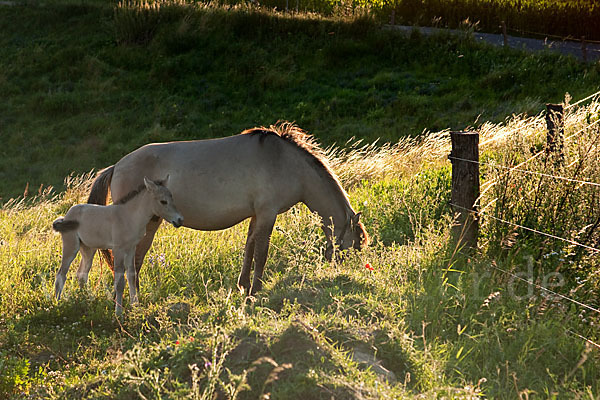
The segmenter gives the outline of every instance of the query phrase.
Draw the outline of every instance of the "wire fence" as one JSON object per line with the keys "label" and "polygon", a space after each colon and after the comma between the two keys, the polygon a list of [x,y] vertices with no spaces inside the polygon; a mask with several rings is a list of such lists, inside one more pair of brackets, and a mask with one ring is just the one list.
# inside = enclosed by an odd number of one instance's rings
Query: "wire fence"
{"label": "wire fence", "polygon": [[522,225],[499,218],[491,214],[479,212],[474,210],[470,209],[451,203],[450,205],[468,212],[476,214],[482,216],[486,216],[490,218],[500,222],[506,224],[528,231],[544,236],[561,241],[590,250],[594,252],[600,253],[600,249],[580,243],[576,241],[555,235]]}
{"label": "wire fence", "polygon": [[[580,188],[584,186],[599,188],[600,184],[590,179],[564,176],[521,168],[548,151],[544,149],[537,152],[523,161],[513,166],[509,166],[488,162],[483,162],[450,155],[448,158],[453,161],[460,161],[504,170],[506,171],[486,183],[484,188],[473,204],[472,209],[452,203],[449,205],[467,212],[474,216],[486,217],[503,224],[556,240],[585,249],[596,255],[600,255],[600,249],[593,246],[527,226],[498,217],[489,213],[475,210],[473,208],[481,208],[477,204],[485,193],[500,182],[503,177],[513,172],[578,184]],[[523,278],[492,263],[492,268],[553,295],[562,300],[568,301],[578,306],[594,312],[600,315],[600,309],[584,303],[575,299],[552,290],[531,280]],[[505,138],[509,135],[540,123],[539,118],[525,125],[517,127],[497,137],[481,142],[479,146],[484,145],[501,138]],[[600,119],[586,124],[586,125],[563,139],[564,143],[585,131],[592,128],[600,123]],[[563,107],[565,111],[577,106],[589,100],[597,100],[600,95],[600,90],[576,102]],[[600,344],[578,333],[565,328],[565,332],[584,341],[600,350]],[[483,208],[484,209],[497,200],[496,198]]]}
{"label": "wire fence", "polygon": [[[501,178],[509,174],[514,171],[525,171],[519,168],[528,163],[546,153],[545,149],[537,152],[525,160],[514,166],[510,167],[504,167],[507,171],[499,176],[485,183],[485,186],[481,193],[481,197],[490,189],[495,185],[499,183]],[[584,131],[589,129],[594,126],[600,124],[600,118],[590,124],[564,138],[563,141],[566,142]],[[551,176],[555,178],[560,179],[562,178],[555,176]],[[586,182],[589,184],[594,184],[594,182]],[[568,179],[567,177],[562,179]],[[470,160],[471,163],[473,160]]]}
{"label": "wire fence", "polygon": [[[514,133],[525,130],[525,129],[541,123],[540,119],[546,114],[542,111],[537,118],[523,126],[518,126],[506,132],[499,136],[493,137],[485,140],[480,143],[480,146],[484,146],[490,143],[497,141],[506,137]],[[600,91],[598,91],[574,103],[570,103],[564,106],[565,111],[575,107],[589,100],[596,99],[600,97]]]}
{"label": "wire fence", "polygon": [[565,110],[569,109],[580,104],[596,97],[600,96],[600,91],[598,91],[580,100],[575,103],[569,104],[565,106]]}
{"label": "wire fence", "polygon": [[451,156],[447,157],[452,160],[457,160],[477,164],[481,166],[489,166],[492,168],[497,168],[528,174],[540,176],[562,180],[570,182],[579,183],[583,185],[589,185],[597,187],[600,187],[600,183],[589,181],[582,180],[555,175],[540,172],[521,169],[514,167],[510,167],[499,164],[492,163],[486,162],[482,162]]}

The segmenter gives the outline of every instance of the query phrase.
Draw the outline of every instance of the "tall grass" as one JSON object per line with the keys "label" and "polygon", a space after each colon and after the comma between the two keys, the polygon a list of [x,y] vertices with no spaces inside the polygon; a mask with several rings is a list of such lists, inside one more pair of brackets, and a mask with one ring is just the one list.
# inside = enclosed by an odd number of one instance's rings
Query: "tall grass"
{"label": "tall grass", "polygon": [[[596,341],[598,317],[574,305],[513,280],[493,266],[542,282],[543,274],[560,271],[565,281],[552,289],[597,307],[597,257],[546,239],[518,232],[483,217],[481,250],[467,258],[455,252],[450,240],[448,134],[442,132],[378,148],[359,143],[349,150],[329,150],[332,166],[350,190],[351,203],[361,212],[374,243],[361,253],[350,252],[342,262],[328,263],[323,258],[325,243],[317,218],[300,205],[280,217],[274,231],[263,291],[254,301],[244,300],[235,287],[247,227],[245,223],[222,232],[199,232],[162,227],[142,269],[140,307],[127,306],[124,320],[113,319],[110,272],[96,259],[88,288],[79,290],[71,272],[60,304],[52,298],[54,274],[60,259],[60,237],[50,229],[51,221],[75,203],[84,201],[90,177],[69,178],[67,191],[59,195],[48,191],[32,202],[13,201],[0,210],[0,354],[0,392],[3,396],[57,398],[292,398],[378,398],[385,397],[514,398],[531,392],[560,396],[597,396],[600,371],[599,353],[566,329]],[[537,228],[596,245],[597,231],[591,232],[598,196],[579,186],[513,174],[483,194],[482,205],[502,196],[483,211]],[[526,157],[543,144],[544,135],[541,118],[514,117],[505,124],[486,124],[482,132],[482,160],[489,166],[481,170],[484,184],[500,176],[493,163],[510,164]],[[600,181],[596,152],[597,130],[583,130],[576,142],[566,142],[563,164],[548,172]],[[599,103],[569,111],[566,120],[567,135],[597,120]],[[543,161],[535,161],[527,169],[544,168]]]}

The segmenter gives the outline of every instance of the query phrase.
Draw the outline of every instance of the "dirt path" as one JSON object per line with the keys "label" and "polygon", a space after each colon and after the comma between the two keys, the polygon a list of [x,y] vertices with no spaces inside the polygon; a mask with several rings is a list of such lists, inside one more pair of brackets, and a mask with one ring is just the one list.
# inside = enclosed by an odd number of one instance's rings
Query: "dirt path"
{"label": "dirt path", "polygon": [[[582,43],[578,41],[558,40],[548,39],[544,40],[518,37],[508,36],[508,46],[517,49],[522,49],[528,51],[541,51],[546,49],[567,55],[571,55],[583,61]],[[424,27],[420,27],[393,25],[385,25],[389,29],[394,29],[409,33],[416,29],[423,34],[428,35],[443,33],[464,34],[464,31]],[[486,42],[498,46],[504,46],[503,36],[498,34],[494,34],[474,32],[473,35],[476,40]],[[600,44],[596,43],[586,43],[587,57],[587,62],[595,62],[600,60]]]}

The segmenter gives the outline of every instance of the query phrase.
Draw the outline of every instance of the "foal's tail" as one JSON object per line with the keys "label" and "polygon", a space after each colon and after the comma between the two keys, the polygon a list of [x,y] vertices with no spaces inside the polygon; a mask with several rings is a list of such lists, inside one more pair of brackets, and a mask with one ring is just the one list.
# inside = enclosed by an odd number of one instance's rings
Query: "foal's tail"
{"label": "foal's tail", "polygon": [[[108,167],[98,173],[92,185],[87,203],[90,204],[106,205],[108,201],[109,190],[114,170],[114,165],[109,167]],[[108,265],[110,269],[114,272],[114,258],[111,250],[105,249],[100,251],[101,255]]]}
{"label": "foal's tail", "polygon": [[71,231],[77,229],[79,226],[79,222],[75,220],[66,220],[62,217],[57,219],[53,222],[52,228],[56,231],[61,233]]}

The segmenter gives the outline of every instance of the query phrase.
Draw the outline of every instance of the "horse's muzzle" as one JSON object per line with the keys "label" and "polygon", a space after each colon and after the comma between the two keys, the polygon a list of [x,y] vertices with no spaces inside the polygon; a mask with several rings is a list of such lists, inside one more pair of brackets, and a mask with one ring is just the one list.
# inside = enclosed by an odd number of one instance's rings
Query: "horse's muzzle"
{"label": "horse's muzzle", "polygon": [[182,226],[183,224],[183,218],[178,218],[177,220],[173,221],[172,220],[172,225],[176,228],[178,228]]}

